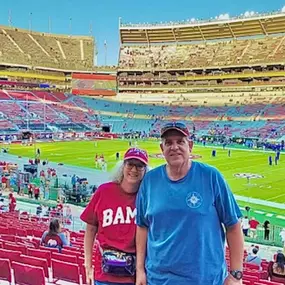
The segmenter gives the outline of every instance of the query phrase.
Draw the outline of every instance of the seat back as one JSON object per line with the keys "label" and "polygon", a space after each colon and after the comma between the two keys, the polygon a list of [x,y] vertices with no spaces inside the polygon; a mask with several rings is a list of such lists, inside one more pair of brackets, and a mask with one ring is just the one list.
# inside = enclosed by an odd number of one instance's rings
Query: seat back
{"label": "seat back", "polygon": [[259,265],[251,263],[244,263],[244,267],[248,269],[255,270],[259,270]]}
{"label": "seat back", "polygon": [[11,261],[9,262],[16,261],[16,262],[20,261],[20,255],[23,254],[19,251],[12,251],[5,249],[0,249],[0,258],[10,259],[9,260]]}
{"label": "seat back", "polygon": [[59,251],[59,249],[58,248],[54,248],[50,247],[40,246],[39,249],[43,250],[47,250],[51,252],[55,252],[58,253]]}
{"label": "seat back", "polygon": [[52,264],[53,278],[56,280],[63,280],[76,283],[79,284],[80,280],[79,269],[79,265],[66,262],[65,262],[58,260],[52,259]]}
{"label": "seat back", "polygon": [[29,265],[16,262],[12,262],[12,266],[14,270],[15,283],[17,284],[24,285],[46,285],[45,281],[44,272],[42,268]]}
{"label": "seat back", "polygon": [[8,250],[15,251],[19,251],[23,254],[26,254],[27,248],[23,245],[21,245],[9,243],[4,242],[6,243],[3,243],[3,248]]}
{"label": "seat back", "polygon": [[0,269],[1,267],[0,274],[0,280],[8,281],[10,283],[12,282],[11,267],[11,265],[9,259],[4,259],[0,258]]}
{"label": "seat back", "polygon": [[20,257],[21,259],[21,263],[27,264],[38,267],[42,268],[44,271],[45,277],[49,278],[48,265],[47,260],[42,258],[34,257],[25,255],[21,255]]}
{"label": "seat back", "polygon": [[30,256],[39,258],[44,259],[47,261],[48,267],[51,267],[51,252],[49,251],[37,249],[29,248],[27,248],[27,255]]}
{"label": "seat back", "polygon": [[73,255],[69,255],[58,253],[56,253],[52,252],[52,259],[54,259],[70,263],[74,263],[76,264],[78,263],[78,259],[77,256]]}
{"label": "seat back", "polygon": [[15,236],[14,235],[6,234],[1,234],[1,239],[7,241],[15,242]]}

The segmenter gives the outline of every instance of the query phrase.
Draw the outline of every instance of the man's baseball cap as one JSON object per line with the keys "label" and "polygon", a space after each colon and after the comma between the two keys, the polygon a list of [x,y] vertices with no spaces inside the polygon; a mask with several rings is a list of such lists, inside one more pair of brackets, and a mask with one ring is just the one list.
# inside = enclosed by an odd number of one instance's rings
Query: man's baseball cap
{"label": "man's baseball cap", "polygon": [[124,156],[124,161],[131,159],[137,159],[144,163],[146,165],[148,165],[148,156],[147,152],[141,149],[135,148],[131,148],[129,149],[128,149]]}
{"label": "man's baseball cap", "polygon": [[183,134],[184,136],[189,137],[190,135],[190,133],[186,125],[182,122],[171,122],[164,124],[162,128],[161,129],[161,137],[163,137],[167,131],[174,130],[175,130]]}

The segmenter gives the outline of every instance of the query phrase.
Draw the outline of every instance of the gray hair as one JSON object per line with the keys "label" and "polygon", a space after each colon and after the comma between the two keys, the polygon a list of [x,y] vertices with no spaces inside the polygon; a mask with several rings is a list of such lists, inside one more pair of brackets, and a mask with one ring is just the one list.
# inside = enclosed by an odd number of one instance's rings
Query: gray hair
{"label": "gray hair", "polygon": [[[115,166],[111,172],[111,181],[120,184],[122,183],[124,176],[124,161],[119,161]],[[147,165],[145,173],[149,171],[150,169],[149,165],[148,167]]]}

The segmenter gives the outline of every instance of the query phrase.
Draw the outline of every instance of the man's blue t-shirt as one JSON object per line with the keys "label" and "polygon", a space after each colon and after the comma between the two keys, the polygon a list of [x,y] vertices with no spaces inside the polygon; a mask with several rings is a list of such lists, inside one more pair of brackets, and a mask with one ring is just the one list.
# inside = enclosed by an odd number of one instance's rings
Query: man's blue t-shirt
{"label": "man's blue t-shirt", "polygon": [[137,226],[148,227],[148,234],[146,260],[147,285],[222,285],[227,274],[224,249],[225,245],[225,234],[223,226],[228,227],[236,224],[242,215],[236,202],[226,182],[218,170],[205,164],[193,161],[191,168],[185,177],[177,181],[172,181],[168,178],[165,165],[148,172],[142,182],[137,198]]}

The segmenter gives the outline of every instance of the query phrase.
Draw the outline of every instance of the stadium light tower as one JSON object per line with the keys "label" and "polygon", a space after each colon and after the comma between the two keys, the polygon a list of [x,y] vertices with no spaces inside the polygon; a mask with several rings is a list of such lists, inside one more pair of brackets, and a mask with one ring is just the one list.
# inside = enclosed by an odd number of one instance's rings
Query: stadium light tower
{"label": "stadium light tower", "polygon": [[30,12],[29,21],[29,30],[31,33],[32,29],[32,12]]}
{"label": "stadium light tower", "polygon": [[107,66],[107,41],[105,39],[104,43],[104,47],[105,59],[105,66]]}
{"label": "stadium light tower", "polygon": [[12,13],[10,8],[8,16],[8,24],[10,28],[12,25]]}
{"label": "stadium light tower", "polygon": [[72,34],[72,19],[70,16],[69,23],[69,32],[71,36]]}
{"label": "stadium light tower", "polygon": [[49,15],[48,24],[48,31],[51,35],[52,29],[52,25],[51,18]]}

